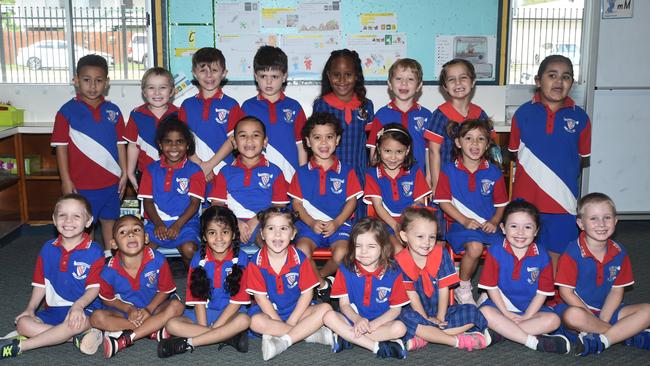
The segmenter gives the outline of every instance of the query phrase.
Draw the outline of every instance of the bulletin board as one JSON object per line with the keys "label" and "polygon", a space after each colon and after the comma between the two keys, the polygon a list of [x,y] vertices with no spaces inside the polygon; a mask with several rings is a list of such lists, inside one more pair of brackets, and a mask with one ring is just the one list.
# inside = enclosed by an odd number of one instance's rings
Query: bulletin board
{"label": "bulletin board", "polygon": [[252,59],[258,47],[267,44],[281,47],[288,56],[289,80],[293,82],[315,82],[320,80],[323,66],[332,50],[343,48],[355,49],[360,55],[366,80],[370,82],[385,82],[389,66],[399,58],[409,57],[418,60],[423,66],[425,84],[436,84],[442,63],[456,57],[466,58],[474,64],[480,84],[498,84],[500,70],[503,14],[503,0],[339,0],[265,0],[253,1],[231,0],[193,0],[190,7],[186,0],[168,0],[168,40],[167,51],[169,67],[176,74],[191,75],[191,56],[199,47],[212,46],[221,49],[226,58],[229,82],[247,84],[253,81]]}

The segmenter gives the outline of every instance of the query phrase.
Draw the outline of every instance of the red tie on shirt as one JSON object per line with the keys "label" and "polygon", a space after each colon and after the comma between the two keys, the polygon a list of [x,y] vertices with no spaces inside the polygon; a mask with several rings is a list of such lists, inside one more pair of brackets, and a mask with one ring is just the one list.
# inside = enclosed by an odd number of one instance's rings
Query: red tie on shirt
{"label": "red tie on shirt", "polygon": [[358,99],[356,94],[352,96],[351,100],[347,102],[340,100],[334,93],[330,93],[324,96],[323,95],[323,100],[328,104],[335,108],[344,110],[345,116],[345,120],[346,124],[350,124],[352,120],[352,111],[361,107],[361,103]]}
{"label": "red tie on shirt", "polygon": [[364,297],[364,306],[370,306],[370,301],[372,293],[372,277],[380,278],[384,271],[383,267],[378,267],[375,271],[371,272],[365,270],[359,262],[355,260],[355,264],[356,270],[357,275],[364,276],[365,278],[363,297]]}
{"label": "red tie on shirt", "polygon": [[402,266],[403,271],[410,279],[416,279],[421,277],[424,291],[427,297],[431,297],[434,292],[434,288],[433,283],[430,277],[437,278],[442,258],[443,245],[435,245],[433,250],[428,256],[424,268],[420,269],[416,264],[409,252],[401,256],[399,262],[406,262]]}

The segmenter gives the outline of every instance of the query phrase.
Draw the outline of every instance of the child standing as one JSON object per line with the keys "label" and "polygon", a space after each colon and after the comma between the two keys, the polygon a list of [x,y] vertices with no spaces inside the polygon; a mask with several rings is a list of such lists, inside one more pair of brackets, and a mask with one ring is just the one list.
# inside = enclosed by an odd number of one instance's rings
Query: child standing
{"label": "child standing", "polygon": [[178,108],[169,101],[175,93],[173,76],[169,71],[161,67],[152,67],[144,73],[141,84],[142,94],[145,99],[146,103],[134,109],[131,113],[125,128],[124,139],[128,141],[127,154],[127,173],[129,181],[137,192],[142,171],[152,162],[159,160],[158,148],[155,140],[156,130],[160,121],[169,115],[177,113]]}
{"label": "child standing", "polygon": [[262,353],[265,361],[274,357],[301,340],[329,345],[333,344],[331,331],[323,326],[323,315],[332,309],[327,303],[312,304],[313,288],[319,285],[310,262],[301,251],[297,250],[291,243],[296,234],[295,217],[291,212],[283,208],[269,208],[258,215],[261,228],[261,237],[265,244],[252,258],[247,267],[247,292],[254,296],[256,304],[250,308],[251,322],[250,327],[252,331],[262,334]]}
{"label": "child standing", "polygon": [[399,234],[408,247],[396,255],[395,259],[403,271],[408,296],[411,301],[409,306],[404,308],[399,319],[407,326],[406,343],[409,352],[425,347],[427,342],[442,344],[470,351],[488,346],[485,335],[480,332],[487,330],[487,322],[475,305],[469,304],[449,305],[449,287],[459,281],[450,255],[443,245],[436,245],[436,221],[435,214],[427,208],[410,207],[403,211]]}
{"label": "child standing", "polygon": [[270,162],[263,156],[262,152],[267,143],[266,129],[263,122],[253,116],[246,116],[236,123],[233,144],[237,152],[237,157],[235,161],[224,167],[214,179],[213,186],[208,198],[213,205],[226,205],[233,211],[238,219],[239,233],[247,251],[253,251],[257,249],[256,240],[258,233],[258,222],[256,214],[274,205],[283,206],[289,203],[287,195],[287,183],[280,168]]}
{"label": "child standing", "polygon": [[176,288],[172,278],[171,271],[165,257],[157,251],[147,247],[148,237],[141,220],[134,216],[126,215],[117,220],[114,228],[112,246],[119,251],[106,265],[101,272],[99,295],[107,308],[93,312],[90,321],[93,326],[105,332],[103,344],[105,358],[111,358],[119,351],[132,345],[134,341],[146,337],[157,339],[162,328],[169,319],[182,314],[184,306],[178,299],[174,292]]}
{"label": "child standing", "polygon": [[517,167],[515,175],[512,195],[513,199],[521,198],[532,203],[538,207],[541,213],[542,228],[538,240],[540,245],[548,250],[555,268],[558,258],[565,250],[568,243],[576,239],[578,235],[576,224],[576,207],[579,185],[578,179],[581,171],[581,158],[590,155],[591,128],[588,115],[568,95],[573,83],[573,66],[571,60],[561,55],[551,55],[544,59],[540,65],[535,80],[537,88],[532,100],[520,106],[513,117],[508,149],[513,152],[517,152]]}
{"label": "child standing", "polygon": [[301,132],[306,119],[303,109],[297,101],[286,96],[283,91],[286,86],[288,67],[287,56],[279,47],[263,46],[258,49],[253,60],[255,81],[258,91],[258,95],[245,101],[242,105],[242,110],[245,115],[254,116],[264,122],[268,137],[268,142],[265,152],[266,159],[281,168],[287,183],[291,182],[296,169],[307,162],[307,155],[302,143]]}
{"label": "child standing", "polygon": [[[307,120],[302,132],[305,146],[309,152],[310,161],[298,169],[290,185],[288,194],[292,199],[292,207],[298,214],[300,219],[297,223],[297,247],[310,258],[316,248],[323,247],[332,249],[332,256],[317,273],[320,280],[319,295],[326,303],[329,299],[331,284],[326,277],[333,274],[347,252],[347,244],[351,227],[350,219],[357,205],[358,199],[363,193],[356,174],[350,166],[338,160],[335,154],[335,150],[341,138],[342,130],[341,123],[333,114],[316,112]],[[315,269],[315,263],[311,262]]]}
{"label": "child standing", "polygon": [[396,253],[404,248],[397,237],[400,216],[404,209],[415,204],[424,204],[424,198],[430,194],[431,190],[424,175],[414,160],[413,141],[409,133],[403,125],[395,123],[385,124],[375,135],[376,147],[373,151],[373,167],[367,170],[364,202],[372,206],[377,216],[388,226],[391,241]]}
{"label": "child standing", "polygon": [[401,339],[406,333],[406,325],[397,319],[403,306],[410,302],[405,289],[401,270],[391,259],[393,252],[384,223],[375,218],[367,217],[359,221],[352,229],[348,252],[337,272],[332,291],[331,297],[339,299],[340,312],[329,311],[324,318],[325,325],[334,331],[332,350],[337,353],[350,348],[352,342],[373,352],[379,357],[385,358],[392,357],[400,359],[406,358],[407,352]]}
{"label": "child standing", "polygon": [[157,130],[156,139],[161,156],[160,161],[156,161],[147,166],[143,174],[140,186],[138,198],[142,200],[147,221],[145,228],[150,240],[154,245],[166,248],[178,248],[185,264],[188,265],[196,249],[196,241],[199,236],[199,221],[198,210],[200,203],[204,199],[205,187],[205,176],[198,165],[188,160],[187,156],[193,154],[195,147],[193,138],[186,124],[173,117],[161,122]]}
{"label": "child standing", "polygon": [[[366,90],[364,84],[364,78],[360,59],[356,51],[341,49],[332,52],[325,65],[322,74],[320,97],[314,101],[313,112],[325,112],[334,114],[341,122],[343,129],[342,137],[337,149],[336,154],[339,159],[353,168],[363,187],[365,172],[367,166],[366,135],[366,128],[374,119],[374,109],[372,101],[366,98]],[[356,220],[366,216],[365,204],[358,204],[356,211]]]}
{"label": "child standing", "polygon": [[[101,332],[91,328],[88,318],[93,311],[101,306],[96,299],[99,292],[99,277],[104,261],[102,249],[83,231],[91,226],[93,221],[89,202],[80,194],[66,194],[57,200],[52,218],[59,235],[56,239],[48,241],[40,251],[34,272],[31,297],[26,309],[15,318],[16,329],[20,336],[0,341],[0,359],[14,357],[28,350],[64,343],[73,337],[74,345],[86,354],[94,354],[101,343]],[[45,299],[44,310],[37,311],[40,304]]]}
{"label": "child standing", "polygon": [[186,305],[193,306],[194,310],[185,310],[183,316],[170,319],[165,326],[167,331],[175,337],[162,340],[158,345],[158,357],[165,358],[188,351],[193,351],[195,347],[222,342],[233,345],[240,352],[248,352],[248,336],[246,331],[250,324],[250,317],[241,311],[240,306],[250,304],[250,296],[245,292],[246,284],[243,274],[248,260],[246,253],[240,250],[239,233],[236,216],[227,208],[218,206],[211,206],[201,214],[201,230],[203,243],[200,253],[196,253],[191,263],[187,278]]}
{"label": "child standing", "polygon": [[611,240],[617,222],[615,205],[611,198],[601,193],[591,193],[579,199],[577,207],[578,217],[576,222],[582,231],[577,239],[570,243],[559,261],[555,284],[559,286],[562,303],[555,306],[556,312],[561,316],[564,326],[579,333],[575,354],[584,355],[600,353],[612,345],[624,341],[626,345],[632,345],[646,350],[650,348],[650,303],[626,305],[622,303],[624,289],[634,283],[629,256],[621,244]]}
{"label": "child standing", "polygon": [[489,297],[479,308],[488,321],[491,343],[496,343],[504,337],[534,350],[564,354],[570,351],[569,341],[562,335],[546,335],[554,331],[560,326],[560,320],[550,307],[544,305],[547,296],[554,296],[552,267],[549,255],[533,242],[539,227],[539,214],[535,206],[525,201],[514,201],[506,206],[501,226],[506,238],[502,245],[491,245],[488,251],[478,287],[488,290]]}
{"label": "child standing", "polygon": [[501,169],[494,164],[489,150],[491,123],[486,120],[470,120],[460,124],[451,125],[453,129],[449,134],[454,137],[456,161],[443,164],[440,174],[434,201],[439,204],[451,225],[445,236],[455,253],[464,253],[460,265],[460,285],[453,294],[460,304],[475,304],[472,293],[471,279],[477,267],[485,245],[502,245],[504,236],[496,230],[502,218],[505,205],[509,202]]}
{"label": "child standing", "polygon": [[388,88],[392,98],[391,102],[377,111],[370,129],[367,145],[370,149],[370,156],[372,162],[377,138],[377,132],[388,123],[400,122],[412,138],[412,149],[414,161],[418,169],[422,171],[426,177],[430,175],[428,153],[433,147],[435,136],[431,129],[432,117],[431,111],[418,104],[417,100],[422,90],[422,81],[423,73],[421,65],[415,59],[403,58],[395,62],[389,70]]}
{"label": "child standing", "polygon": [[127,179],[126,143],[123,139],[124,131],[124,122],[120,109],[114,104],[105,100],[103,95],[108,85],[108,65],[104,58],[94,54],[81,57],[77,63],[76,75],[73,81],[78,93],[76,97],[64,104],[57,113],[52,134],[51,145],[56,148],[57,162],[62,184],[63,194],[78,193],[85,197],[91,204],[93,220],[100,220],[105,256],[111,256],[110,243],[113,224],[119,216],[121,195],[123,195]]}

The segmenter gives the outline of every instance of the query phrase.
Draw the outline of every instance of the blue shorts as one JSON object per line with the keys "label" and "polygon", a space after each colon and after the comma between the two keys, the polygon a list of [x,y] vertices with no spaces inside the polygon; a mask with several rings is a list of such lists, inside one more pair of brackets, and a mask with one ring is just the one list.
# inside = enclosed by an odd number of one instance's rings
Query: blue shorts
{"label": "blue shorts", "polygon": [[[496,306],[492,300],[488,298],[478,307],[481,308],[487,306],[493,307],[498,310],[497,306]],[[546,305],[542,305],[538,312],[547,312],[556,313],[554,309],[551,307]],[[524,311],[520,311],[518,312],[514,311],[513,313],[520,315],[522,315],[525,313],[525,309]]]}
{"label": "blue shorts", "polygon": [[[564,321],[555,333],[566,336],[569,340],[569,341],[573,343],[577,342],[578,337],[578,333],[574,330],[568,328],[564,325]],[[564,312],[571,306],[565,303],[557,303],[553,308],[557,315],[562,319]],[[618,320],[620,310],[625,306],[622,302],[616,310],[615,310],[610,319],[609,324],[614,325]],[[593,315],[598,316],[597,313]]]}
{"label": "blue shorts", "polygon": [[541,226],[537,238],[537,243],[549,251],[560,254],[564,253],[567,245],[578,237],[578,228],[576,222],[576,216],[569,214],[546,214],[542,213],[540,216]]}
{"label": "blue shorts", "polygon": [[[149,237],[150,242],[164,248],[176,248],[184,243],[191,242],[198,243],[200,242],[199,223],[195,218],[187,222],[181,229],[176,239],[159,240],[155,235],[155,225],[149,221],[145,224],[145,230]],[[167,222],[166,225],[169,226],[174,222]]]}
{"label": "blue shorts", "polygon": [[[222,312],[222,311],[214,309],[206,308],[206,312],[207,322],[208,327],[212,326],[213,323],[217,321],[220,316]],[[198,322],[194,309],[186,309],[183,314],[183,316],[191,320],[192,320],[193,323],[197,324]]]}
{"label": "blue shorts", "polygon": [[83,190],[77,190],[79,194],[85,197],[90,202],[94,222],[100,219],[113,220],[119,219],[120,211],[120,200],[118,192],[118,184],[101,189]]}
{"label": "blue shorts", "polygon": [[[58,325],[63,323],[71,307],[67,306],[57,306],[55,307],[48,307],[35,313],[35,316],[40,319],[43,323],[54,326]],[[84,313],[88,316],[92,315],[92,310],[84,309]]]}
{"label": "blue shorts", "polygon": [[469,242],[479,242],[485,245],[495,245],[497,246],[503,244],[504,237],[498,228],[495,233],[489,234],[479,229],[477,230],[467,229],[462,225],[456,222],[454,222],[446,233],[446,238],[455,253],[458,254],[465,251],[465,244]]}
{"label": "blue shorts", "polygon": [[[468,331],[478,331],[482,332],[487,326],[487,321],[475,305],[471,304],[459,304],[449,306],[444,320],[448,323],[445,327],[448,329],[461,327],[470,324],[475,325]],[[438,327],[438,324],[434,323],[423,317],[410,306],[404,306],[398,318],[401,321],[406,325],[407,332],[403,339],[408,340],[414,337],[418,325]]]}
{"label": "blue shorts", "polygon": [[342,225],[337,229],[335,233],[328,237],[324,237],[323,234],[317,234],[306,224],[302,221],[298,221],[296,225],[298,232],[296,236],[296,241],[301,238],[307,238],[311,240],[319,248],[330,248],[332,244],[339,240],[348,241],[350,237],[351,227],[347,223]]}
{"label": "blue shorts", "polygon": [[[273,304],[273,306],[283,322],[287,322],[286,321],[290,316],[295,308],[285,309],[283,309],[283,311],[278,310],[275,304]],[[254,315],[260,313],[264,313],[258,304],[254,304],[248,309],[247,313],[251,317]]]}
{"label": "blue shorts", "polygon": [[[164,301],[176,300],[180,302],[180,298],[178,294],[175,292],[171,292],[168,297],[156,308],[152,314],[152,315],[156,313],[160,306],[166,302]],[[104,310],[119,314],[120,315],[125,318],[128,318],[128,313],[122,311],[116,308],[108,306],[106,306],[102,309]]]}

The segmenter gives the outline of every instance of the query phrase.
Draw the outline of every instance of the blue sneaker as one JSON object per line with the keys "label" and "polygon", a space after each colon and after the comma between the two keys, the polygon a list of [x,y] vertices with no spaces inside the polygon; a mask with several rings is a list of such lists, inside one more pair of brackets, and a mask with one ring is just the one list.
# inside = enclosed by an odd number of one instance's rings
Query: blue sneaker
{"label": "blue sneaker", "polygon": [[332,350],[334,353],[338,353],[344,350],[351,349],[353,344],[346,340],[342,337],[335,333],[332,333]]}
{"label": "blue sneaker", "polygon": [[650,329],[646,329],[637,334],[632,337],[625,340],[625,345],[629,346],[633,346],[641,349],[650,350]]}
{"label": "blue sneaker", "polygon": [[577,356],[586,356],[590,354],[598,354],[605,350],[605,346],[600,338],[600,334],[594,333],[582,333],[578,336],[578,340],[576,344],[576,348],[575,352]]}
{"label": "blue sneaker", "polygon": [[379,342],[379,348],[377,352],[377,357],[385,358],[389,358],[391,357],[399,359],[405,359],[407,356],[407,351],[403,343],[400,339],[395,340],[385,341]]}

